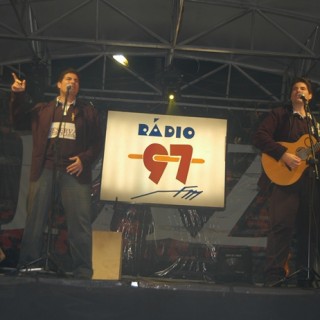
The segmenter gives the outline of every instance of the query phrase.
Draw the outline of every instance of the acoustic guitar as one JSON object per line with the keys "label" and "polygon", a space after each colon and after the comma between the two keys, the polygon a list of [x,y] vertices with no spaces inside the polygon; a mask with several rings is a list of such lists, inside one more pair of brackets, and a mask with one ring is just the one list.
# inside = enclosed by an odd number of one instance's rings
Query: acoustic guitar
{"label": "acoustic guitar", "polygon": [[[294,154],[301,158],[303,160],[301,164],[296,168],[292,169],[288,166],[281,160],[277,161],[272,157],[262,152],[261,160],[263,168],[265,172],[271,181],[278,185],[287,186],[292,184],[296,182],[302,175],[305,170],[309,165],[308,160],[311,155],[311,147],[309,135],[306,134],[301,137],[297,141],[293,143],[285,142],[277,142],[279,143],[287,148],[287,152]],[[312,137],[312,140],[314,144],[315,153],[320,149],[320,142],[316,142],[316,138]]]}

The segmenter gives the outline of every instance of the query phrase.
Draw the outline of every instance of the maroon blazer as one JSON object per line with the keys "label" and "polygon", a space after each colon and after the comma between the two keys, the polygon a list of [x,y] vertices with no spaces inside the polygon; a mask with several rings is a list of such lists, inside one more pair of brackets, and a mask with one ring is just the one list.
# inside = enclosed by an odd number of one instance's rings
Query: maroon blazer
{"label": "maroon blazer", "polygon": [[278,160],[282,157],[282,155],[286,152],[287,148],[276,142],[296,142],[300,137],[308,132],[308,128],[306,120],[301,118],[298,114],[293,114],[291,105],[272,109],[264,119],[253,136],[253,145],[263,152]]}
{"label": "maroon blazer", "polygon": [[[56,103],[56,99],[48,103],[42,101],[29,110],[24,93],[12,93],[10,104],[10,109],[11,119],[13,126],[16,130],[32,130],[33,144],[32,158],[30,176],[30,180],[35,181],[39,178],[43,169],[48,141],[48,136],[54,114]],[[77,98],[75,106],[75,125],[77,134],[76,139],[76,145],[75,156],[79,156],[83,165],[83,171],[79,177],[77,177],[80,183],[91,183],[92,174],[92,165],[99,155],[102,149],[102,134],[97,110],[91,104]]]}

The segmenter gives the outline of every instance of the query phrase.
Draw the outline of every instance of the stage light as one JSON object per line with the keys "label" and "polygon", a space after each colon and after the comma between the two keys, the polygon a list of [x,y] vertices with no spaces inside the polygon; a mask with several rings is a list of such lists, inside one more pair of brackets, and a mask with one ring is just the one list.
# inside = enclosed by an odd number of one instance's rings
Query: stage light
{"label": "stage light", "polygon": [[175,95],[172,93],[171,92],[168,96],[169,100],[171,101],[175,99]]}
{"label": "stage light", "polygon": [[160,82],[163,87],[163,98],[170,101],[179,101],[180,99],[180,88],[182,80],[182,75],[176,70],[172,67],[170,67],[165,70],[161,80]]}
{"label": "stage light", "polygon": [[178,89],[179,88],[173,87],[169,87],[171,88],[167,88],[165,92],[165,96],[166,98],[169,102],[174,101],[178,101],[180,97],[180,93]]}
{"label": "stage light", "polygon": [[121,54],[115,54],[117,55],[113,55],[113,59],[115,60],[122,65],[126,67],[129,65],[128,61],[125,56],[124,56]]}

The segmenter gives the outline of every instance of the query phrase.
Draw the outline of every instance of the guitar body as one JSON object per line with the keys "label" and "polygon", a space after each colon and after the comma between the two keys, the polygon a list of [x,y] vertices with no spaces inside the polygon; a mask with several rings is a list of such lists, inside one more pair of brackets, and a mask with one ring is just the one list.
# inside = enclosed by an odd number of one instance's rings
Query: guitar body
{"label": "guitar body", "polygon": [[[263,168],[265,172],[271,181],[278,185],[287,186],[292,184],[298,181],[307,167],[309,166],[306,160],[309,158],[311,149],[310,148],[310,142],[309,135],[305,134],[297,141],[293,143],[285,142],[277,142],[279,143],[287,148],[287,152],[294,154],[298,156],[303,160],[297,168],[293,169],[289,168],[282,160],[277,161],[272,157],[262,152],[261,160]],[[313,142],[316,143],[316,139],[312,138]],[[318,144],[315,144],[316,148],[318,148]]]}

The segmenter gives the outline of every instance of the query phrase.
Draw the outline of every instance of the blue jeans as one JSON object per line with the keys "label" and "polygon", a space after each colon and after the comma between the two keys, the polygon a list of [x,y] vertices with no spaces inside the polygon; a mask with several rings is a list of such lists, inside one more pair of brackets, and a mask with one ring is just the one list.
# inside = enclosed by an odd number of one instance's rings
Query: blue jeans
{"label": "blue jeans", "polygon": [[[76,178],[64,172],[58,171],[56,176],[56,180],[54,194],[60,197],[66,218],[68,230],[68,238],[69,248],[72,260],[74,277],[90,278],[92,275],[92,238],[91,215],[91,186],[87,184],[79,184]],[[30,183],[27,205],[27,217],[21,246],[19,266],[27,264],[40,258],[42,253],[43,241],[44,233],[52,207],[53,182],[52,184],[53,175],[52,170],[44,169],[40,177],[37,181]]]}

